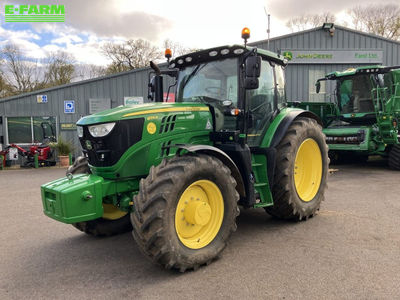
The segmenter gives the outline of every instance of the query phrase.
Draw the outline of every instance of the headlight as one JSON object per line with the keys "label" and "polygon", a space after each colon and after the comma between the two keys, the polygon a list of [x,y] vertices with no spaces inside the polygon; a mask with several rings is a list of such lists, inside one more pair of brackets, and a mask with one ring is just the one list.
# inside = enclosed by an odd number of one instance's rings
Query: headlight
{"label": "headlight", "polygon": [[77,131],[78,137],[83,137],[83,127],[81,126],[77,126]]}
{"label": "headlight", "polygon": [[105,136],[111,132],[115,125],[115,122],[111,123],[109,123],[99,124],[91,126],[88,127],[90,134],[94,137],[101,137]]}

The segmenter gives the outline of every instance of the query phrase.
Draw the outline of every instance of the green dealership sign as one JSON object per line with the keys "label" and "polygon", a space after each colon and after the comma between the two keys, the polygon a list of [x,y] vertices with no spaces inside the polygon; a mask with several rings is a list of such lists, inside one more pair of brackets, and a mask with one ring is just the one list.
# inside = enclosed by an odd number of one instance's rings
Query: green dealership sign
{"label": "green dealership sign", "polygon": [[42,5],[30,4],[28,5],[5,5],[4,9],[5,15],[5,22],[65,22],[65,9],[64,5]]}
{"label": "green dealership sign", "polygon": [[283,56],[288,59],[291,64],[326,64],[324,63],[333,64],[350,63],[354,63],[358,64],[363,63],[369,64],[374,63],[381,64],[383,61],[383,50],[372,50],[283,50]]}

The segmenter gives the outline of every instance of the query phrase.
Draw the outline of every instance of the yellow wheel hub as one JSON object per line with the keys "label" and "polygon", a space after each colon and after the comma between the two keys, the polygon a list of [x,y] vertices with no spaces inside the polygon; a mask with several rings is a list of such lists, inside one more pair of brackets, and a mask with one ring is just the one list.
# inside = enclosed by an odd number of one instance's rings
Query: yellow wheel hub
{"label": "yellow wheel hub", "polygon": [[308,202],[314,198],[318,191],[320,186],[322,175],[322,157],[320,149],[316,141],[311,138],[307,138],[309,139],[304,140],[298,149],[295,160],[294,171],[294,180],[297,193],[301,200]]}
{"label": "yellow wheel hub", "polygon": [[116,220],[121,218],[127,214],[127,212],[122,211],[112,204],[109,204],[103,203],[103,216],[101,216],[105,219],[112,220]]}
{"label": "yellow wheel hub", "polygon": [[181,196],[178,202],[175,215],[175,227],[179,240],[187,247],[193,249],[199,249],[204,247],[211,243],[218,233],[222,224],[224,213],[224,201],[220,189],[212,182],[208,180],[198,180],[187,187]]}

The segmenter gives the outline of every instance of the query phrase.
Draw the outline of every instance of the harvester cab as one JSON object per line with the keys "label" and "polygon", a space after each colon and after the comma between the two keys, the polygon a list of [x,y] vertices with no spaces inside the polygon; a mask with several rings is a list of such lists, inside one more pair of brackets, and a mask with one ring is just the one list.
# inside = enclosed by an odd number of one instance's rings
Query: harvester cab
{"label": "harvester cab", "polygon": [[336,82],[336,114],[330,116],[329,125],[324,129],[329,147],[331,159],[335,161],[356,160],[366,160],[369,155],[377,155],[388,156],[390,166],[395,169],[400,169],[400,136],[398,122],[400,115],[400,67],[366,66],[339,72],[333,72],[318,80],[316,84],[317,93],[319,92],[321,81],[331,80]]}
{"label": "harvester cab", "polygon": [[[175,268],[182,271],[210,263],[224,248],[230,235],[236,228],[235,220],[239,212],[238,205],[248,208],[263,208],[271,215],[284,219],[305,220],[314,215],[324,197],[328,168],[327,149],[319,118],[312,112],[286,106],[284,72],[286,61],[283,56],[268,51],[241,45],[233,45],[202,50],[172,59],[168,51],[168,69],[162,71],[156,64],[150,63],[155,75],[149,79],[150,102],[142,105],[119,107],[82,118],[77,124],[79,138],[86,158],[68,170],[73,174],[42,186],[42,197],[45,215],[62,222],[72,224],[78,229],[92,235],[109,235],[131,230],[138,245],[151,259],[167,268]],[[173,82],[166,92],[175,89],[175,103],[163,103],[165,78],[172,78]],[[242,32],[246,42],[251,32],[247,29]],[[79,170],[89,174],[75,175]],[[88,169],[81,164],[88,160]]]}

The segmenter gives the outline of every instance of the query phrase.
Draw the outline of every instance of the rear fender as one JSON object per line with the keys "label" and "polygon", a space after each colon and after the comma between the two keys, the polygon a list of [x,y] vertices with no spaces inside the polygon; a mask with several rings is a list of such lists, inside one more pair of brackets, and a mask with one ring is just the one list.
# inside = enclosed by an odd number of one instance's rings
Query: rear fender
{"label": "rear fender", "polygon": [[295,119],[300,117],[304,117],[313,119],[317,121],[319,125],[323,126],[321,119],[317,115],[312,112],[299,109],[286,109],[281,112],[275,119],[279,124],[273,124],[273,122],[268,130],[260,148],[257,151],[266,155],[267,157],[267,162],[268,166],[267,169],[270,186],[273,186],[274,173],[275,173],[276,148],[279,144],[285,135],[288,129]]}

